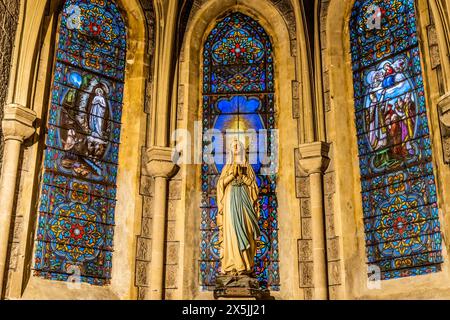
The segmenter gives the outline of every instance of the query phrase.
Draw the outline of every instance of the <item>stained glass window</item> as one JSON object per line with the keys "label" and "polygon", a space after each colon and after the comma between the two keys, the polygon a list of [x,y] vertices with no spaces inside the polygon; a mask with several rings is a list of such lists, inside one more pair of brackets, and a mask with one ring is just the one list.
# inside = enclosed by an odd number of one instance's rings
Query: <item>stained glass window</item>
{"label": "stained glass window", "polygon": [[356,123],[360,164],[367,264],[380,267],[381,279],[390,279],[425,274],[440,271],[443,260],[441,253],[442,242],[439,222],[435,179],[433,171],[431,143],[417,34],[414,0],[360,0],[355,3],[350,22]]}
{"label": "stained glass window", "polygon": [[68,280],[71,275],[78,276],[81,281],[97,285],[109,284],[111,275],[116,198],[116,183],[120,137],[126,46],[126,29],[121,15],[113,0],[66,0],[60,20],[50,106],[48,116],[46,141],[40,199],[34,271],[35,275],[54,280]]}
{"label": "stained glass window", "polygon": [[[264,29],[253,19],[235,11],[219,21],[206,39],[203,52],[203,134],[206,135],[208,130],[214,129],[226,136],[232,133],[254,130],[260,140],[249,143],[257,143],[267,156],[268,161],[262,161],[260,156],[248,151],[250,161],[256,174],[259,188],[260,218],[259,224],[262,234],[258,241],[255,262],[255,272],[262,286],[275,290],[279,290],[278,253],[278,231],[276,185],[276,174],[266,174],[264,170],[274,156],[270,153],[271,135],[261,141],[258,132],[275,129],[273,55],[271,42]],[[212,144],[204,138],[203,147],[204,152],[202,172],[201,235],[200,270],[200,281],[203,289],[214,289],[216,276],[219,269],[219,257],[218,232],[216,221],[217,210],[216,199],[216,184],[226,160],[226,138],[212,140]],[[205,153],[213,155],[215,161],[211,163],[205,161]]]}

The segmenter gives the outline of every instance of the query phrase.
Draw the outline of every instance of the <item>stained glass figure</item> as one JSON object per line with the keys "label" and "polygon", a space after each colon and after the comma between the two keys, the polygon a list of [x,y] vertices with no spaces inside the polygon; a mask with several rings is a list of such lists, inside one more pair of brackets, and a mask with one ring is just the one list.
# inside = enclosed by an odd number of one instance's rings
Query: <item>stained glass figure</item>
{"label": "stained glass figure", "polygon": [[104,285],[110,282],[111,275],[116,198],[116,183],[120,137],[126,46],[126,28],[114,0],[67,0],[61,14],[50,108],[48,116],[46,143],[39,210],[39,219],[37,232],[34,274],[47,279],[68,281],[76,277],[81,281],[97,285]]}
{"label": "stained glass figure", "polygon": [[438,213],[435,179],[433,171],[431,145],[416,26],[415,6],[413,0],[360,0],[355,3],[350,22],[354,86],[355,114],[358,142],[366,249],[368,264],[377,266],[381,272],[381,279],[390,279],[425,274],[440,271],[443,260],[441,253],[442,243]]}
{"label": "stained glass figure", "polygon": [[[264,166],[270,166],[273,156],[269,150],[272,142],[270,134],[264,141],[260,141],[258,133],[264,130],[275,130],[274,91],[274,76],[272,44],[264,29],[253,19],[239,12],[234,12],[219,20],[206,39],[203,52],[203,135],[207,135],[209,130],[213,129],[227,137],[231,132],[238,133],[254,130],[256,137],[249,144],[259,144],[259,152],[264,151],[270,161],[262,162],[260,156],[249,151],[249,159],[257,159],[250,162],[257,176],[261,217],[259,221],[261,235],[257,243],[257,251],[255,259],[255,272],[262,286],[279,291],[278,246],[278,230],[276,186],[276,174],[264,174]],[[204,139],[203,146],[202,184],[200,266],[200,284],[205,291],[214,289],[216,276],[219,269],[219,235],[216,223],[217,208],[216,197],[216,185],[226,160],[226,139],[212,139],[212,144]],[[211,154],[214,159],[213,163],[205,161],[207,154]]]}

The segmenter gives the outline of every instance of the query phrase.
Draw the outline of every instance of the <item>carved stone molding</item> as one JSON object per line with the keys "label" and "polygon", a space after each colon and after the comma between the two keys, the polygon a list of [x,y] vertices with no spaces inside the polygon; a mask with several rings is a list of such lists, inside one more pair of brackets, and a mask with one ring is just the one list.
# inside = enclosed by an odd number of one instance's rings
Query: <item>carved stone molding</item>
{"label": "carved stone molding", "polygon": [[[290,40],[291,52],[291,56],[297,56],[297,24],[295,18],[295,13],[294,8],[290,0],[269,0],[274,7],[280,14],[286,24]],[[209,0],[194,0],[188,19],[186,23],[188,27],[187,26],[186,31],[192,22],[193,17],[197,14],[201,7],[205,5]],[[248,0],[240,0],[235,3],[245,5]],[[182,51],[184,51],[184,47],[187,43],[183,43],[183,47]]]}
{"label": "carved stone molding", "polygon": [[158,177],[162,177],[168,179],[173,177],[178,172],[179,168],[172,160],[172,148],[152,146],[147,151],[147,157],[148,161],[146,165],[147,174],[154,178]]}
{"label": "carved stone molding", "polygon": [[36,113],[32,110],[22,106],[15,104],[5,105],[4,112],[4,117],[2,123],[2,128],[5,141],[10,140],[18,140],[22,142],[27,139],[31,137],[35,132],[35,127],[34,129],[33,124],[36,118]]}
{"label": "carved stone molding", "polygon": [[299,164],[300,169],[307,175],[310,175],[316,173],[321,173],[323,174],[326,170],[330,162],[328,155],[330,147],[328,143],[322,142],[314,142],[305,144],[299,146],[299,151],[300,155]]}
{"label": "carved stone molding", "polygon": [[438,106],[440,113],[440,120],[441,122],[446,128],[450,129],[450,92],[442,96],[438,101]]}
{"label": "carved stone molding", "polygon": [[442,140],[444,159],[445,163],[450,164],[450,92],[443,96],[439,99],[437,104],[439,112],[439,116],[441,124],[441,130]]}

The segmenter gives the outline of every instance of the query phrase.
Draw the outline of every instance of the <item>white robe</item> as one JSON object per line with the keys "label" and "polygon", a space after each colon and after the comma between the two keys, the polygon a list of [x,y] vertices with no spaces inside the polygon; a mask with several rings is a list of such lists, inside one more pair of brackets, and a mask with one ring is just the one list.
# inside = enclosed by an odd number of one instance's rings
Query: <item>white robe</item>
{"label": "white robe", "polygon": [[104,118],[106,111],[106,102],[103,96],[98,95],[93,98],[90,119],[90,123],[91,135],[95,138],[102,138],[103,136],[103,126]]}

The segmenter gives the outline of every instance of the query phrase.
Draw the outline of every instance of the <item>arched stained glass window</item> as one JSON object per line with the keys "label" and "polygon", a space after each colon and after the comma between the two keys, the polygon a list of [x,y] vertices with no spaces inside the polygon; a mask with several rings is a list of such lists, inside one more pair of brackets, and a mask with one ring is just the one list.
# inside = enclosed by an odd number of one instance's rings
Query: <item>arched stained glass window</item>
{"label": "arched stained glass window", "polygon": [[[216,223],[217,208],[216,201],[216,185],[225,161],[226,141],[230,141],[229,137],[253,130],[257,134],[265,130],[275,130],[274,91],[274,77],[272,45],[266,32],[256,21],[241,13],[236,12],[228,15],[217,23],[207,38],[203,52],[203,134],[212,129],[222,133],[223,139],[212,139],[212,144],[204,138],[203,147],[202,184],[200,281],[204,289],[213,289],[219,266],[218,230]],[[259,199],[261,216],[259,223],[262,234],[259,240],[255,262],[255,272],[261,284],[275,290],[279,290],[278,255],[278,230],[276,188],[276,174],[264,174],[264,168],[268,163],[261,163],[261,157],[248,150],[248,156],[256,161],[250,161],[256,174],[260,192]],[[271,148],[270,136],[262,142],[250,139],[242,142],[246,145],[259,143],[260,151]],[[212,154],[215,160],[212,164],[205,161],[205,153]],[[270,159],[270,150],[266,153]]]}
{"label": "arched stained glass window", "polygon": [[34,272],[38,276],[54,280],[66,280],[72,275],[79,276],[81,281],[99,285],[108,284],[111,277],[118,156],[120,137],[126,49],[126,29],[121,15],[114,1],[110,0],[66,0],[61,16],[58,35],[59,39],[56,54],[50,108],[48,115],[46,143],[39,211]]}
{"label": "arched stained glass window", "polygon": [[381,279],[389,279],[430,273],[439,271],[443,260],[441,253],[442,242],[439,223],[435,179],[433,171],[431,143],[427,117],[426,103],[417,34],[414,0],[362,0],[355,3],[350,24],[353,67],[355,109],[361,178],[366,249],[368,264],[378,266],[381,272]]}

